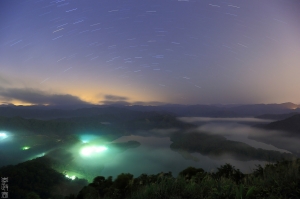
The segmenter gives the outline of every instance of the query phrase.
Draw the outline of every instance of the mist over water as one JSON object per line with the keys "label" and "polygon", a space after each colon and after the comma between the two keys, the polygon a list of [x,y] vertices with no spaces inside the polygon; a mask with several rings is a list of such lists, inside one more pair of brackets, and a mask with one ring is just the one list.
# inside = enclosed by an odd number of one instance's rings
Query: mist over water
{"label": "mist over water", "polygon": [[[264,144],[266,143],[256,141],[248,138],[248,136],[261,136],[270,135],[270,131],[265,130],[251,127],[256,124],[269,123],[274,120],[261,119],[255,118],[218,118],[196,117],[180,117],[179,120],[196,124],[200,122],[205,122],[200,124],[197,129],[200,132],[205,132],[211,134],[217,134],[223,136],[229,140],[241,142],[245,143],[255,148],[259,148],[269,150],[273,150],[290,153],[288,150],[278,148],[270,144]],[[275,133],[278,135],[282,134],[282,132],[272,132],[272,136]]]}
{"label": "mist over water", "polygon": [[191,123],[198,122],[235,122],[233,123],[240,122],[249,122],[262,123],[266,123],[274,121],[272,120],[267,119],[251,118],[219,118],[201,117],[179,117],[178,119],[185,122],[193,122]]}
{"label": "mist over water", "polygon": [[[180,129],[173,128],[173,129],[154,129],[147,131],[132,132],[131,135],[121,137],[111,142],[100,141],[102,136],[98,135],[82,134],[77,136],[84,142],[75,144],[67,149],[71,154],[74,167],[74,172],[77,168],[81,168],[95,176],[111,176],[115,177],[121,173],[130,173],[137,177],[143,173],[149,174],[156,174],[162,172],[172,172],[175,177],[181,171],[190,166],[198,168],[202,168],[207,171],[216,171],[216,168],[228,162],[245,173],[251,173],[258,163],[263,166],[268,162],[264,161],[240,161],[227,154],[217,158],[213,157],[205,156],[199,153],[189,153],[185,151],[174,151],[169,147],[172,143],[169,137]],[[270,121],[264,120],[249,118],[178,118],[186,122],[191,122],[195,124],[199,124],[193,132],[202,132],[221,135],[230,140],[246,143],[252,147],[283,152],[290,152],[272,145],[253,140],[248,138],[249,135],[257,135],[255,136],[270,134],[270,131],[259,130],[250,126],[254,123],[265,123]],[[23,138],[18,138],[14,136],[4,141],[2,139],[1,147],[2,153],[5,153],[7,157],[14,155],[5,165],[10,164],[14,164],[45,155],[50,151],[55,148],[55,145],[48,145],[30,150],[21,150]],[[93,142],[96,144],[102,143],[107,144],[107,149],[96,156],[86,157],[82,155],[80,150],[84,145],[86,141]],[[136,141],[140,143],[140,146],[132,147],[120,150],[116,147],[112,147],[117,143],[126,143],[129,141]],[[284,141],[287,143],[291,140],[285,137]],[[37,142],[33,136],[32,142]],[[27,140],[31,140],[29,136]]]}
{"label": "mist over water", "polygon": [[156,174],[162,172],[167,172],[171,171],[173,175],[177,176],[179,172],[188,167],[191,166],[198,168],[202,168],[207,171],[214,171],[218,167],[226,163],[230,163],[238,168],[243,172],[248,173],[253,171],[256,167],[255,165],[261,164],[262,166],[268,162],[262,161],[240,161],[232,159],[229,155],[224,156],[219,159],[214,159],[207,156],[202,155],[199,153],[190,153],[196,160],[189,159],[185,159],[182,155],[170,149],[170,144],[172,143],[168,137],[163,138],[161,137],[146,137],[135,135],[131,136],[125,136],[115,141],[118,142],[123,142],[131,140],[135,140],[141,143],[140,147],[134,149],[130,149],[119,155],[114,157],[110,162],[107,162],[105,167],[101,174],[105,176],[115,176],[120,173],[124,172],[128,172],[133,174],[137,176],[143,173],[152,174]]}
{"label": "mist over water", "polygon": [[289,151],[282,149],[276,147],[270,144],[264,144],[266,143],[256,141],[248,138],[249,135],[268,135],[268,131],[260,130],[257,129],[244,124],[232,123],[221,123],[213,122],[199,127],[198,130],[202,132],[207,132],[211,134],[217,134],[222,135],[229,140],[241,142],[245,143],[255,148],[259,148],[269,150],[274,150],[282,152],[286,152],[290,153]]}

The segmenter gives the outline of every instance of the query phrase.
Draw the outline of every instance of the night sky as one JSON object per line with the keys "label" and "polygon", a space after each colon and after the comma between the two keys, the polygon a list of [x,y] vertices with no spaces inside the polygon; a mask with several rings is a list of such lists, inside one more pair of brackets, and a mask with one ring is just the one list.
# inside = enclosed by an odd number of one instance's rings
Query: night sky
{"label": "night sky", "polygon": [[97,104],[121,103],[126,104],[150,104],[155,105],[163,103],[192,104],[267,103],[300,102],[300,1],[294,0],[121,0],[1,0],[0,5],[0,103],[59,105],[92,103]]}

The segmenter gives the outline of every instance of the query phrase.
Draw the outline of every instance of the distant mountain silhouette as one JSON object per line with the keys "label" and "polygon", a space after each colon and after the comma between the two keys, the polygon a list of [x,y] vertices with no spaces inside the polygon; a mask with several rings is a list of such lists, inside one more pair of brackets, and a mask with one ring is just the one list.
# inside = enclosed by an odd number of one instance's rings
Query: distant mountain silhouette
{"label": "distant mountain silhouette", "polygon": [[300,112],[290,112],[292,113],[282,114],[266,114],[257,116],[254,118],[264,119],[279,120],[287,119],[288,118],[295,115],[300,114]]}
{"label": "distant mountain silhouette", "polygon": [[292,159],[294,156],[288,153],[282,153],[277,151],[271,150],[267,150],[259,148],[257,149],[245,143],[240,142],[236,141],[228,140],[224,137],[220,135],[214,135],[203,132],[196,132],[182,133],[178,132],[171,135],[170,140],[172,143],[170,146],[171,149],[178,152],[188,159],[193,159],[192,153],[198,152],[204,155],[210,156],[212,158],[222,158],[221,155],[229,154],[235,159],[242,161],[256,160],[275,161],[282,159]]}
{"label": "distant mountain silhouette", "polygon": [[[54,133],[58,135],[64,135],[72,133],[85,132],[104,132],[107,134],[125,135],[128,131],[142,130],[175,128],[184,129],[194,127],[194,125],[179,121],[174,115],[155,112],[144,112],[132,111],[124,109],[116,109],[112,107],[104,111],[103,109],[100,115],[90,116],[86,115],[86,117],[61,118],[49,120],[29,119],[25,119],[19,116],[13,117],[0,117],[0,130],[14,131],[26,133],[33,133],[49,135]],[[85,112],[81,110],[83,113],[93,113],[93,110],[89,110]],[[73,116],[77,116],[76,111]]]}
{"label": "distant mountain silhouette", "polygon": [[185,105],[171,104],[156,106],[143,106],[139,105],[129,106],[120,106],[95,105],[82,108],[83,107],[77,108],[72,106],[72,110],[69,106],[67,110],[67,108],[55,106],[18,106],[6,105],[0,106],[0,116],[9,117],[19,116],[24,118],[47,119],[61,118],[80,117],[87,117],[99,115],[109,114],[113,113],[117,115],[127,113],[127,117],[131,115],[132,111],[148,112],[153,111],[172,113],[180,117],[252,117],[265,114],[286,114],[291,112],[292,110],[296,112],[300,110],[299,105],[291,103],[284,103],[282,104],[261,104],[239,105]]}
{"label": "distant mountain silhouette", "polygon": [[61,118],[82,117],[86,117],[109,114],[120,115],[124,116],[125,113],[127,116],[132,115],[136,115],[132,111],[122,108],[112,107],[102,106],[83,108],[73,110],[59,109],[52,109],[43,107],[35,106],[25,107],[15,106],[12,106],[8,107],[0,107],[0,116],[7,117],[13,117],[17,116],[25,118],[40,119],[52,119]]}
{"label": "distant mountain silhouette", "polygon": [[300,136],[300,114],[296,114],[298,115],[294,115],[286,119],[274,122],[271,123],[266,125],[267,126],[263,127],[269,130],[279,130],[289,132],[291,135]]}
{"label": "distant mountain silhouette", "polygon": [[261,104],[243,105],[239,106],[230,108],[230,110],[237,113],[239,117],[240,116],[255,116],[265,114],[283,114],[291,112],[291,110],[293,110],[298,107],[298,105],[291,103],[284,103],[280,104]]}
{"label": "distant mountain silhouette", "polygon": [[[297,114],[292,116],[285,119],[269,123],[270,124],[262,125],[257,125],[254,127],[261,128],[269,131],[266,132],[266,133],[258,135],[252,134],[247,137],[251,139],[268,144],[270,144],[278,148],[284,149],[289,151],[296,155],[298,157],[300,157],[300,149],[299,145],[300,137],[300,114]],[[284,132],[279,134],[274,131]]]}

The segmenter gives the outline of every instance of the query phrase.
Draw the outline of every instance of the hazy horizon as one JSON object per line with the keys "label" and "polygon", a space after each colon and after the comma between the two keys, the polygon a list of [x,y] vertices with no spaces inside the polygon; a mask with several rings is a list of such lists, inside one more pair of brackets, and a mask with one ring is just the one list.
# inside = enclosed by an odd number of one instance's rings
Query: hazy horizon
{"label": "hazy horizon", "polygon": [[289,102],[273,103],[248,103],[250,104],[244,103],[230,103],[226,104],[218,103],[203,103],[187,104],[181,103],[183,104],[173,103],[152,102],[129,102],[121,101],[123,102],[117,101],[113,102],[111,102],[99,104],[88,103],[84,104],[78,103],[80,104],[25,104],[20,104],[16,103],[16,104],[9,102],[0,102],[0,106],[4,106],[29,107],[68,107],[75,106],[73,107],[79,106],[77,107],[104,106],[121,106],[119,107],[126,106],[155,106],[191,106],[200,105],[222,107],[222,106],[227,107],[243,106],[252,105],[279,105],[290,104],[295,105],[295,108],[289,108],[292,110],[296,109],[300,107],[300,103]]}

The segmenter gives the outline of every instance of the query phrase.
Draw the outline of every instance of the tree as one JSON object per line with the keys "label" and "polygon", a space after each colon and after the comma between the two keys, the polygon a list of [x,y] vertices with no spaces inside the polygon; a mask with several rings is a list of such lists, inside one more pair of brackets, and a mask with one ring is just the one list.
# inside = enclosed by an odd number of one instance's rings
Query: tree
{"label": "tree", "polygon": [[194,167],[189,167],[185,169],[178,174],[181,176],[186,178],[184,179],[186,179],[190,180],[194,175],[195,177],[197,173],[201,173],[202,174],[206,172],[201,168],[198,169]]}
{"label": "tree", "polygon": [[113,183],[114,190],[115,194],[114,195],[118,194],[120,198],[124,198],[125,196],[130,190],[133,184],[133,175],[129,173],[123,173],[119,175],[118,175],[116,179]]}
{"label": "tree", "polygon": [[90,186],[86,186],[78,193],[77,198],[78,199],[100,199],[100,197],[97,190],[94,187]]}
{"label": "tree", "polygon": [[113,182],[112,183],[112,178],[110,175],[106,180],[105,177],[101,176],[96,176],[98,177],[94,178],[93,183],[89,184],[89,186],[94,187],[98,192],[101,198],[102,197],[107,193],[107,192],[110,186],[112,186]]}
{"label": "tree", "polygon": [[25,199],[40,199],[39,195],[34,192],[30,192],[27,194],[26,195]]}
{"label": "tree", "polygon": [[235,169],[235,167],[227,163],[228,164],[223,165],[219,168],[216,168],[219,170],[216,173],[216,177],[219,178],[223,177],[228,178],[234,180],[238,185],[245,176],[239,169]]}

